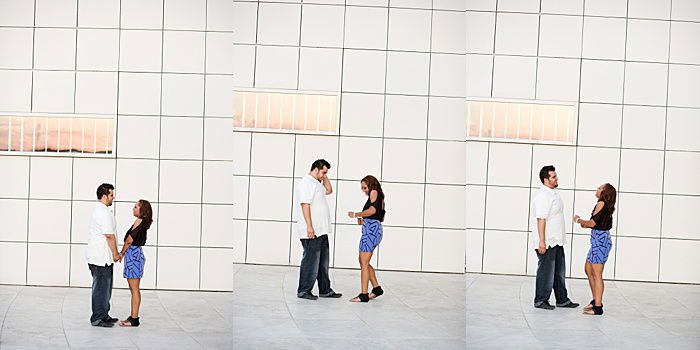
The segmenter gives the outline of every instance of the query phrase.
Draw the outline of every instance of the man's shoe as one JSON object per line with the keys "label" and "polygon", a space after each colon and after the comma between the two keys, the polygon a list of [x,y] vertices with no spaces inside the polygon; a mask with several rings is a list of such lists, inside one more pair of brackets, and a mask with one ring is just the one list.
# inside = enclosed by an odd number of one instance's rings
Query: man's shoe
{"label": "man's shoe", "polygon": [[102,321],[110,323],[116,323],[118,320],[118,318],[113,318],[109,316],[106,316],[106,317],[102,319]]}
{"label": "man's shoe", "polygon": [[564,308],[577,308],[580,304],[569,301],[569,303],[562,305],[557,305],[557,307]]}
{"label": "man's shoe", "polygon": [[320,297],[327,298],[338,298],[342,297],[342,293],[331,292],[333,293],[326,295],[319,295]]}
{"label": "man's shoe", "polygon": [[319,299],[318,298],[318,297],[314,295],[310,292],[305,292],[305,293],[297,297],[304,299],[313,300]]}
{"label": "man's shoe", "polygon": [[537,308],[549,310],[551,310],[555,309],[555,307],[551,305],[550,305],[548,301],[545,301],[540,304],[540,305],[534,307]]}
{"label": "man's shoe", "polygon": [[113,327],[114,325],[114,323],[107,322],[103,321],[101,321],[97,324],[96,324],[92,326],[99,327]]}

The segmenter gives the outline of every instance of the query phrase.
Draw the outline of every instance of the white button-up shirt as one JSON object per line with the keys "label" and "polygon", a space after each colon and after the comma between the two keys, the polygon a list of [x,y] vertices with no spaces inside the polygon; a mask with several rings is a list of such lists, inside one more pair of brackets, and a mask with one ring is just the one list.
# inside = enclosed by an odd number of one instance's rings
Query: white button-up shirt
{"label": "white button-up shirt", "polygon": [[563,202],[557,190],[542,185],[533,198],[531,220],[532,242],[536,250],[540,242],[537,219],[546,219],[545,232],[545,242],[548,247],[553,247],[557,245],[564,246],[566,243],[564,209]]}
{"label": "white button-up shirt", "polygon": [[310,175],[306,174],[299,182],[297,186],[298,209],[297,214],[297,231],[300,239],[308,239],[306,222],[301,207],[302,202],[310,204],[310,208],[312,224],[316,236],[319,237],[325,234],[330,234],[332,230],[330,210],[326,198],[326,190],[322,183]]}
{"label": "white button-up shirt", "polygon": [[116,231],[116,220],[112,208],[105,205],[99,201],[93,210],[89,225],[89,233],[88,242],[86,250],[86,257],[88,264],[100,266],[110,265],[114,263],[111,250],[104,235],[109,234],[114,235]]}

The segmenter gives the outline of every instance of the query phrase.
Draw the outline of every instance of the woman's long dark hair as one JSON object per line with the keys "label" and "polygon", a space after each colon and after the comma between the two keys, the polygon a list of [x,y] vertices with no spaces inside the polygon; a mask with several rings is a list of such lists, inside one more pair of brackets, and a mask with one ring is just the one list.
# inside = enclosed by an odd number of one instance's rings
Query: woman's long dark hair
{"label": "woman's long dark hair", "polygon": [[610,183],[606,183],[601,191],[599,200],[603,201],[605,205],[608,209],[611,216],[615,210],[616,196],[616,190]]}
{"label": "woman's long dark hair", "polygon": [[381,196],[381,198],[384,198],[384,194],[380,183],[375,177],[371,175],[367,175],[360,181],[365,183],[368,187],[370,194],[372,190],[376,190]]}
{"label": "woman's long dark hair", "polygon": [[149,202],[146,200],[142,199],[138,201],[139,207],[139,217],[144,221],[146,225],[146,229],[150,228],[151,224],[152,224],[153,220],[152,218],[153,214],[152,208]]}

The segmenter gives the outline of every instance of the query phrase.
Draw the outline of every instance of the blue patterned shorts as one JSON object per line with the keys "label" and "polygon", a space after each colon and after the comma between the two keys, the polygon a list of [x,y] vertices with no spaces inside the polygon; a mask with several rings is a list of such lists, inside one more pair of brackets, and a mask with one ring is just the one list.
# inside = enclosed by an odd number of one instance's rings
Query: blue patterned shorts
{"label": "blue patterned shorts", "polygon": [[145,262],[145,257],[142,250],[142,247],[132,245],[126,250],[124,257],[124,266],[123,277],[128,279],[131,278],[142,278],[144,270]]}
{"label": "blue patterned shorts", "polygon": [[609,231],[607,230],[600,230],[592,229],[591,232],[591,239],[590,237],[591,247],[587,256],[587,261],[593,264],[605,264],[607,261],[612,247],[612,243]]}
{"label": "blue patterned shorts", "polygon": [[382,225],[380,221],[375,219],[364,219],[362,227],[362,236],[360,240],[359,247],[359,252],[373,252],[375,248],[379,245],[382,240],[383,234],[383,230]]}

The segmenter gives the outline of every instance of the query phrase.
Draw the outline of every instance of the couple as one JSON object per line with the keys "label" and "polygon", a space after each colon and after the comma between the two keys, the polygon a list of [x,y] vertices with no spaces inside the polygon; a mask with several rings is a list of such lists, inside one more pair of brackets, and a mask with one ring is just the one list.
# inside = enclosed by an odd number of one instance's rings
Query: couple
{"label": "couple", "polygon": [[[318,296],[312,294],[314,283],[318,280],[319,297],[340,298],[342,294],[334,292],[331,287],[328,271],[329,263],[329,250],[328,235],[331,231],[331,218],[330,211],[326,198],[333,190],[327,174],[331,166],[326,160],[320,159],[313,162],[309,174],[303,177],[297,187],[298,203],[301,207],[297,219],[297,228],[303,249],[303,255],[300,268],[300,275],[297,296],[304,299],[316,300]],[[349,301],[356,302],[366,302],[383,294],[383,289],[379,286],[374,268],[369,264],[374,250],[382,240],[383,232],[381,223],[384,219],[384,195],[379,182],[376,178],[370,175],[365,177],[361,181],[361,189],[369,198],[365,204],[362,212],[349,212],[348,217],[357,219],[358,224],[362,226],[362,235],[359,248],[359,260],[361,268],[361,293]],[[368,284],[370,280],[373,286],[372,294],[368,294]]]}
{"label": "couple", "polygon": [[139,286],[145,263],[142,247],[146,242],[147,231],[152,223],[152,209],[150,203],[145,200],[138,200],[133,209],[133,216],[137,218],[130,228],[126,233],[122,250],[118,253],[116,238],[116,221],[112,207],[114,199],[114,187],[110,184],[102,184],[97,189],[98,202],[93,210],[89,226],[89,234],[86,257],[93,281],[92,286],[92,313],[90,321],[93,326],[106,327],[113,327],[118,320],[109,316],[110,303],[113,281],[113,263],[124,261],[124,271],[123,276],[127,279],[131,293],[131,314],[127,319],[120,322],[120,326],[133,327],[138,327],[140,323],[138,315],[141,299]]}
{"label": "couple", "polygon": [[[536,194],[533,200],[532,237],[538,259],[534,305],[537,308],[551,310],[555,308],[548,302],[553,288],[557,307],[574,308],[580,306],[568,298],[565,283],[565,269],[564,245],[566,244],[565,223],[563,212],[563,202],[556,189],[558,185],[558,178],[554,166],[545,166],[540,170],[539,177],[543,185]],[[612,243],[609,231],[612,227],[612,215],[615,209],[616,197],[616,190],[609,182],[598,187],[595,194],[597,201],[589,220],[582,220],[579,215],[574,215],[574,222],[579,224],[583,228],[591,228],[590,247],[584,267],[586,273],[593,298],[582,313],[590,315],[603,315],[602,297],[604,288],[603,279],[603,269],[612,247]]]}

